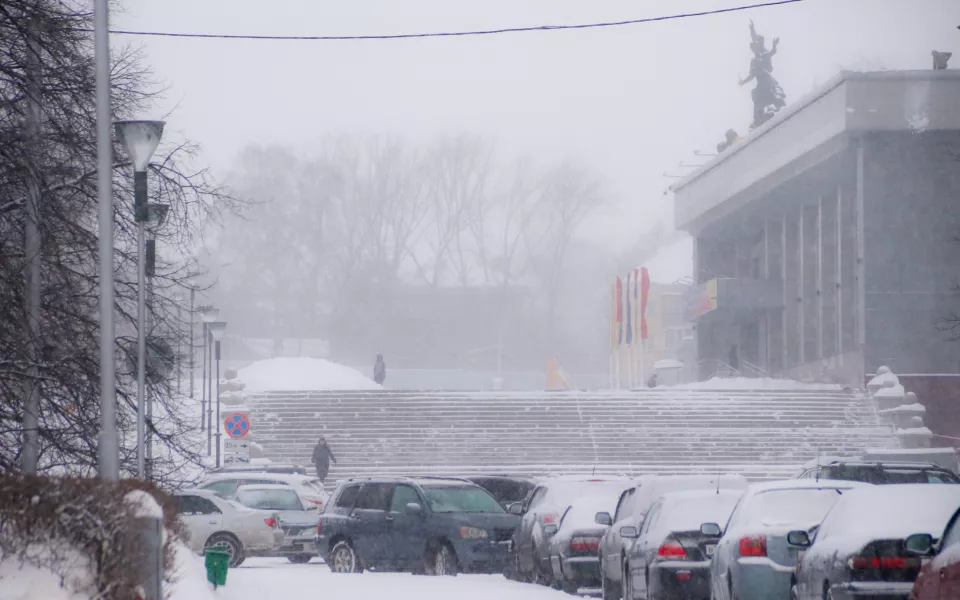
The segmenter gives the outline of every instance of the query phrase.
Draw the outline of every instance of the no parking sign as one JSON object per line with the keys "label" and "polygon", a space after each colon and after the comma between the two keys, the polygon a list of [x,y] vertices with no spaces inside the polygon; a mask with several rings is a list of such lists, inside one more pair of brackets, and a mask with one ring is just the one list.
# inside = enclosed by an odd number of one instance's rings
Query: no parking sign
{"label": "no parking sign", "polygon": [[228,436],[235,439],[239,439],[244,437],[249,434],[251,426],[249,418],[245,413],[236,412],[227,415],[224,419],[224,429]]}

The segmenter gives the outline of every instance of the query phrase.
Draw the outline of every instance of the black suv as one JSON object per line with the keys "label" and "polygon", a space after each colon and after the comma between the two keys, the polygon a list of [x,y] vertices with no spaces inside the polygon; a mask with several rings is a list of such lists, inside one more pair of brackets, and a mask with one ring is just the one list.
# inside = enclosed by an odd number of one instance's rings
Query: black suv
{"label": "black suv", "polygon": [[316,540],[318,552],[334,573],[358,573],[364,570],[421,572],[433,575],[453,575],[459,572],[499,573],[513,561],[511,540],[519,521],[519,517],[510,514],[483,488],[465,479],[443,478],[411,478],[381,477],[349,480],[340,484],[326,507],[318,525]]}

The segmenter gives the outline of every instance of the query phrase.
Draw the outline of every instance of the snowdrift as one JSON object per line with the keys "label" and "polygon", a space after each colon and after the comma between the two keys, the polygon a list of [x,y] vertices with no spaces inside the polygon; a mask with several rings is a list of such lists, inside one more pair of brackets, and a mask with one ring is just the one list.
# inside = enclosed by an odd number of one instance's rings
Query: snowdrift
{"label": "snowdrift", "polygon": [[282,391],[351,390],[368,390],[383,389],[379,385],[356,370],[326,360],[301,357],[293,358],[275,358],[255,362],[239,371],[239,379],[245,383],[247,392]]}

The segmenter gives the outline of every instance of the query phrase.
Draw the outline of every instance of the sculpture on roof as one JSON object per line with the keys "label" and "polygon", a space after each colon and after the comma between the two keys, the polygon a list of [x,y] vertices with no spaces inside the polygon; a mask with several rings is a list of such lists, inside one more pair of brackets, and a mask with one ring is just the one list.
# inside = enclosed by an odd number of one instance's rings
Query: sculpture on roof
{"label": "sculpture on roof", "polygon": [[933,70],[944,70],[948,68],[948,62],[952,56],[952,52],[946,52],[932,51],[933,61]]}
{"label": "sculpture on roof", "polygon": [[756,86],[752,91],[752,97],[754,105],[754,117],[751,129],[758,127],[770,119],[781,109],[786,105],[784,92],[777,81],[773,76],[773,68],[772,59],[778,50],[779,38],[773,40],[772,48],[768,51],[765,42],[765,38],[757,33],[752,19],[750,25],[752,41],[750,46],[755,56],[751,59],[750,72],[747,78],[739,80],[741,86],[756,80]]}
{"label": "sculpture on roof", "polygon": [[717,149],[718,153],[721,153],[733,145],[739,138],[739,136],[735,130],[729,129],[725,135],[725,141],[718,144]]}

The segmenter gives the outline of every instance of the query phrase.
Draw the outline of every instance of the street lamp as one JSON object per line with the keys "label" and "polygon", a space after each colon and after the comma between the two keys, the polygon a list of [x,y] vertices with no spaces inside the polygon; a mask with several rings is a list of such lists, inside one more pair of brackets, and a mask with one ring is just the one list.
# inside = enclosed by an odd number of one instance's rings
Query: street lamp
{"label": "street lamp", "polygon": [[221,342],[227,323],[224,321],[215,321],[207,324],[215,344],[216,374],[216,382],[217,415],[216,420],[217,424],[216,441],[216,467],[221,467],[221,434],[222,436],[220,421],[221,417],[220,412],[220,370],[221,348]]}
{"label": "street lamp", "polygon": [[203,422],[203,413],[206,408],[207,415],[207,431],[208,443],[207,454],[209,457],[212,453],[212,408],[213,406],[211,390],[208,389],[208,364],[212,373],[212,362],[209,355],[210,345],[210,337],[209,324],[216,321],[219,316],[219,310],[210,306],[203,309],[201,314],[203,322],[203,368],[202,391],[201,422]]}
{"label": "street lamp", "polygon": [[[145,406],[144,402],[145,380],[146,341],[145,335],[146,301],[145,279],[146,273],[145,255],[146,251],[145,229],[150,219],[147,191],[147,168],[149,161],[156,149],[163,131],[164,121],[116,121],[115,126],[117,137],[133,164],[134,170],[134,208],[137,227],[138,259],[138,346],[137,399],[137,472],[140,479],[145,476],[144,436],[145,432]],[[157,223],[161,222],[165,212],[161,215],[155,212]]]}
{"label": "street lamp", "polygon": [[[146,277],[146,291],[147,321],[144,339],[153,340],[155,324],[153,316],[154,312],[154,306],[153,279],[156,272],[156,244],[155,239],[157,231],[164,225],[169,211],[169,205],[160,203],[147,203],[147,220],[145,226],[147,236],[145,243],[144,269]],[[152,447],[154,426],[152,418],[153,406],[153,396],[144,386],[146,407],[144,444],[145,448],[145,478],[150,481],[153,477],[153,456]],[[146,357],[139,366],[146,372]],[[156,352],[157,348],[154,343],[149,346]]]}

